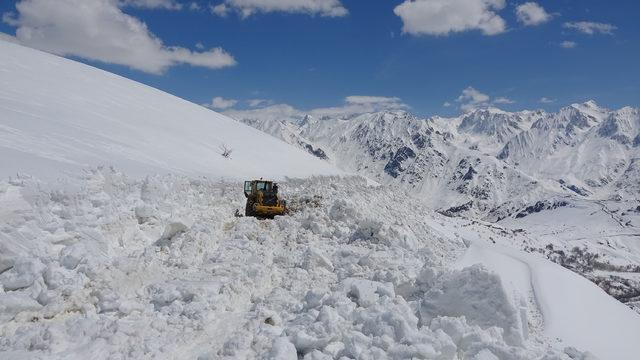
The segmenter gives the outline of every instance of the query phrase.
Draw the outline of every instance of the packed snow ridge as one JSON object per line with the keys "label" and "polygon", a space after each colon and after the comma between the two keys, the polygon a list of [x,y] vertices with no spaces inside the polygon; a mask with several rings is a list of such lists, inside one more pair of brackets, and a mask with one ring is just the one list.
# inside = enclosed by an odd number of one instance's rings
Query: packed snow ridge
{"label": "packed snow ridge", "polygon": [[[348,119],[313,119],[272,123],[284,142],[214,112],[159,91],[76,62],[0,41],[0,285],[0,358],[111,359],[118,358],[301,359],[634,359],[639,352],[640,316],[589,281],[565,268],[573,266],[595,278],[631,280],[640,252],[634,238],[640,213],[630,210],[633,181],[613,199],[597,198],[591,184],[566,174],[552,186],[524,168],[498,156],[507,143],[533,129],[549,129],[562,138],[560,149],[604,122],[593,104],[575,105],[583,119],[568,110],[575,136],[538,122],[549,117],[541,112],[522,112],[516,122],[504,111],[475,112],[466,122],[422,122],[403,112],[359,115]],[[268,221],[234,215],[245,206],[241,180],[253,177],[277,178],[291,214]],[[635,128],[636,109],[622,109],[630,121],[599,126],[597,132],[623,145],[617,156],[627,156],[634,145],[617,136],[621,129]],[[489,216],[495,208],[499,223],[450,215],[461,213]],[[566,251],[569,243],[585,246],[588,260]],[[517,194],[523,206],[514,214],[505,199]],[[436,201],[472,211],[434,211]],[[579,196],[570,186],[594,193]],[[437,196],[429,186],[448,190]],[[495,186],[488,181],[509,175]],[[628,287],[610,286],[627,295]],[[580,219],[580,223],[564,223],[568,217]],[[487,188],[477,187],[480,177]]]}

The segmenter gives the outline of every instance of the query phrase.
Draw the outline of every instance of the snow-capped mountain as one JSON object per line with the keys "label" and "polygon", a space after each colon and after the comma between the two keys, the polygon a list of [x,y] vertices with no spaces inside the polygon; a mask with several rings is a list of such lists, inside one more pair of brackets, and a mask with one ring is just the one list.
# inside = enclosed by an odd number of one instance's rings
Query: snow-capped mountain
{"label": "snow-capped mountain", "polygon": [[474,140],[480,143],[471,143],[470,146],[486,149],[491,149],[491,153],[497,148],[502,146],[509,140],[521,132],[530,128],[532,123],[546,115],[544,111],[524,111],[516,113],[510,113],[494,108],[488,108],[484,109],[480,109],[463,114],[458,121],[451,121],[459,125],[456,128],[459,133],[468,135],[465,139],[468,144]]}
{"label": "snow-capped mountain", "polygon": [[538,178],[555,179],[580,195],[585,196],[597,193],[597,196],[606,196],[617,189],[611,187],[612,183],[632,181],[625,178],[625,173],[635,159],[640,156],[640,148],[632,142],[638,136],[640,119],[637,109],[626,108],[616,111],[611,111],[598,107],[593,101],[561,109],[558,113],[543,118],[535,122],[529,130],[522,132],[505,144],[498,157],[508,163],[515,164],[525,172],[535,174]]}
{"label": "snow-capped mountain", "polygon": [[585,198],[606,198],[614,196],[637,196],[633,175],[640,155],[640,118],[638,109],[628,108],[612,111],[599,107],[594,101],[568,106],[555,113],[540,111],[505,112],[495,108],[477,109],[455,118],[440,118],[420,119],[404,111],[391,111],[353,116],[347,119],[340,117],[317,119],[309,116],[279,119],[273,116],[261,122],[258,111],[250,111],[251,117],[244,117],[242,112],[231,114],[242,121],[311,152],[319,153],[343,169],[363,174],[382,183],[401,187],[416,194],[443,211],[464,210],[493,220],[516,215],[522,208],[547,197],[575,195]]}

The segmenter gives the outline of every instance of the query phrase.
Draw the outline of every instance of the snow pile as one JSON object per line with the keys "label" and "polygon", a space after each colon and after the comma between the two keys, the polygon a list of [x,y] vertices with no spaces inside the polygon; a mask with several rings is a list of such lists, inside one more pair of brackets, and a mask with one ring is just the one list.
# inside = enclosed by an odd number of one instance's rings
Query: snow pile
{"label": "snow pile", "polygon": [[553,345],[541,331],[521,332],[519,311],[506,300],[511,297],[496,276],[479,267],[458,270],[447,268],[466,248],[460,236],[448,236],[443,227],[454,233],[459,226],[431,213],[417,199],[379,187],[368,187],[361,178],[318,178],[290,181],[281,185],[285,197],[299,209],[291,215],[270,221],[234,217],[234,211],[243,207],[242,183],[166,175],[134,180],[107,168],[87,172],[83,177],[46,185],[26,176],[0,183],[0,199],[3,211],[0,233],[4,268],[0,278],[0,351],[12,358],[52,357],[56,358],[171,357],[210,359],[229,358],[327,359],[345,357],[357,358],[514,359],[569,359],[566,351]]}
{"label": "snow pile", "polygon": [[[64,171],[75,173],[84,168],[102,165],[114,165],[132,175],[142,176],[157,173],[175,173],[195,176],[208,175],[238,179],[249,177],[283,178],[340,173],[336,168],[300,150],[222,115],[163,92],[83,64],[0,40],[0,176],[5,177],[22,171],[43,178],[56,178]],[[230,156],[222,156],[223,148],[232,150]]]}
{"label": "snow pile", "polygon": [[[469,298],[458,298],[455,304],[449,304],[436,297],[432,297],[433,293],[440,293],[447,297],[460,295],[442,283],[433,285],[425,294],[420,289],[407,298],[396,294],[394,284],[370,280],[347,278],[333,291],[311,291],[306,294],[302,309],[297,316],[288,323],[285,329],[297,351],[310,358],[329,359],[345,356],[349,358],[391,358],[402,359],[411,358],[454,359],[458,356],[471,359],[479,359],[486,355],[495,358],[526,359],[539,356],[545,352],[524,348],[521,338],[516,345],[503,336],[505,329],[501,328],[501,311],[515,311],[511,309],[499,309],[493,302],[494,297],[506,297],[500,289],[482,289],[480,284],[471,285],[478,272],[491,277],[486,271],[479,268],[473,268],[469,271],[449,273],[446,277],[465,278],[477,293],[489,295],[487,299]],[[449,311],[438,312],[434,303],[447,307]],[[415,279],[424,286],[429,283],[428,277]],[[415,306],[420,306],[420,311],[415,312]],[[472,310],[473,305],[480,308]]]}

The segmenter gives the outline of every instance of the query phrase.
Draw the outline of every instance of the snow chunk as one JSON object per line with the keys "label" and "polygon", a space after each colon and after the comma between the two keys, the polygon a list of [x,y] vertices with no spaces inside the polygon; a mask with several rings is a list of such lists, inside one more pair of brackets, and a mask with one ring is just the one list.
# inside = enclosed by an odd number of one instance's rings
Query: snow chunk
{"label": "snow chunk", "polygon": [[140,205],[135,207],[134,212],[136,219],[137,219],[139,224],[142,224],[148,221],[153,217],[155,212],[154,208],[148,205]]}
{"label": "snow chunk", "polygon": [[112,312],[118,310],[120,306],[119,297],[118,295],[106,289],[102,289],[95,292],[92,294],[97,298],[98,302],[97,303],[98,313]]}
{"label": "snow chunk", "polygon": [[295,346],[290,342],[288,338],[284,337],[278,337],[274,342],[270,354],[269,359],[276,360],[297,360],[297,352]]}
{"label": "snow chunk", "polygon": [[176,236],[186,231],[193,225],[193,221],[188,218],[182,218],[180,219],[173,219],[168,222],[160,239],[156,243],[156,245],[161,246],[165,246],[169,245],[172,239]]}
{"label": "snow chunk", "polygon": [[336,199],[329,210],[329,216],[331,220],[337,221],[341,221],[346,222],[350,220],[352,221],[358,218],[358,214],[355,206],[351,202],[344,199]]}
{"label": "snow chunk", "polygon": [[43,277],[44,283],[50,291],[63,287],[81,287],[85,278],[86,281],[86,277],[80,273],[70,270],[55,263],[48,264],[46,269],[43,273]]}
{"label": "snow chunk", "polygon": [[501,360],[496,356],[491,352],[491,351],[487,349],[483,349],[477,354],[473,357],[473,360]]}
{"label": "snow chunk", "polygon": [[19,313],[25,311],[37,311],[43,307],[35,300],[23,293],[11,293],[9,294],[0,294],[0,323],[11,320]]}
{"label": "snow chunk", "polygon": [[324,268],[330,271],[333,271],[334,267],[331,261],[318,250],[313,248],[309,248],[305,254],[305,258],[303,266],[306,270],[311,270],[319,267]]}
{"label": "snow chunk", "polygon": [[569,358],[577,360],[599,360],[598,358],[589,352],[582,352],[572,347],[568,347],[564,349],[565,354],[569,356]]}
{"label": "snow chunk", "polygon": [[385,284],[379,282],[368,280],[353,278],[347,278],[342,282],[342,286],[347,296],[362,307],[367,307],[376,303],[381,296],[386,296],[391,298],[395,297],[393,285],[389,283]]}
{"label": "snow chunk", "polygon": [[70,270],[75,269],[86,256],[87,250],[82,243],[78,243],[66,247],[61,250],[59,260],[61,265]]}
{"label": "snow chunk", "polygon": [[359,240],[366,241],[374,243],[379,243],[381,240],[381,231],[383,227],[383,223],[379,221],[369,219],[358,222],[358,227],[352,237],[353,240]]}
{"label": "snow chunk", "polygon": [[301,353],[305,353],[321,348],[325,347],[328,343],[328,339],[317,337],[309,334],[303,330],[296,332],[294,337],[295,349]]}
{"label": "snow chunk", "polygon": [[12,291],[30,287],[36,279],[40,277],[45,268],[45,266],[38,259],[21,258],[17,259],[13,268],[0,274],[0,282],[6,291]]}
{"label": "snow chunk", "polygon": [[9,269],[14,266],[15,261],[15,257],[2,253],[4,254],[0,254],[0,273],[1,273]]}
{"label": "snow chunk", "polygon": [[420,307],[420,315],[423,324],[429,324],[436,316],[465,316],[469,323],[479,325],[486,328],[494,326],[505,329],[505,341],[511,345],[521,345],[523,341],[521,330],[519,314],[510,301],[498,275],[488,272],[485,268],[479,265],[475,265],[461,270],[443,274],[434,287],[425,294]]}
{"label": "snow chunk", "polygon": [[171,305],[173,302],[182,298],[182,293],[175,285],[171,284],[156,284],[148,287],[147,291],[150,295],[151,301],[154,305],[156,310],[159,310],[163,307]]}

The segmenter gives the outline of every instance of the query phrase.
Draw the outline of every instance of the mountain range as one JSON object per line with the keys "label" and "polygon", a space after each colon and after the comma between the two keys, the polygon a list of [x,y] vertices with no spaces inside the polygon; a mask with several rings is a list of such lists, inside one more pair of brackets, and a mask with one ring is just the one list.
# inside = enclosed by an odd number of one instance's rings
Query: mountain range
{"label": "mountain range", "polygon": [[507,112],[493,107],[475,109],[453,118],[438,117],[420,118],[402,110],[317,117],[305,114],[290,114],[280,117],[264,111],[228,111],[227,115],[298,147],[347,171],[359,173],[380,183],[401,188],[416,195],[440,211],[450,214],[470,215],[492,221],[518,216],[529,207],[541,202],[550,207],[560,204],[567,198],[596,200],[619,199],[638,201],[640,168],[640,110],[632,107],[610,110],[600,106],[593,101],[563,107],[558,112],[532,111]]}

